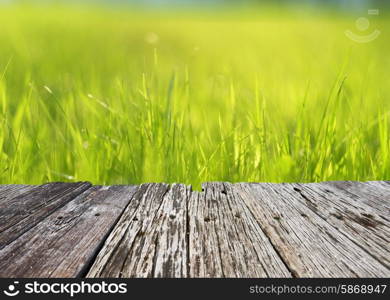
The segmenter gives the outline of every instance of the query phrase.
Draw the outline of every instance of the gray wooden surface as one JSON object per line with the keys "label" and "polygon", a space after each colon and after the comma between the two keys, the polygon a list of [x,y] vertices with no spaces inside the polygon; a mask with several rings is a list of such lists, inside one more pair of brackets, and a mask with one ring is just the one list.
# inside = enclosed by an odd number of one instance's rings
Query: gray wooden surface
{"label": "gray wooden surface", "polygon": [[233,184],[220,182],[204,183],[201,192],[193,191],[190,186],[179,184],[143,184],[139,186],[94,186],[87,182],[75,183],[50,183],[38,186],[24,185],[0,185],[0,277],[243,277],[390,277],[390,182],[352,182],[348,181],[300,184],[244,183]]}

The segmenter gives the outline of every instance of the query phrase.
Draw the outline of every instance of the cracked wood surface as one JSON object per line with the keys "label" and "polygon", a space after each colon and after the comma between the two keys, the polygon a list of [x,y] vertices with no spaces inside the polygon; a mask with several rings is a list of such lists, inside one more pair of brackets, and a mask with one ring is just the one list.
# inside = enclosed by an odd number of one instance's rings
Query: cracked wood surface
{"label": "cracked wood surface", "polygon": [[389,253],[390,235],[390,221],[383,216],[385,214],[389,215],[390,211],[385,212],[372,207],[359,197],[351,199],[346,195],[344,191],[331,184],[292,184],[285,187],[290,187],[302,195],[301,202],[310,201],[313,203],[315,213],[339,230],[339,232],[349,238],[368,253],[377,259],[388,267],[390,267],[390,257]]}
{"label": "cracked wood surface", "polygon": [[164,184],[151,184],[147,185],[141,185],[115,228],[107,240],[86,277],[187,277],[188,264],[187,257],[187,205],[190,189],[183,185],[174,184],[171,188]]}
{"label": "cracked wood surface", "polygon": [[[241,194],[244,201],[256,216],[261,225],[267,233],[271,241],[293,273],[297,277],[364,277],[389,276],[389,269],[385,265],[364,250],[355,236],[346,236],[340,229],[329,222],[318,213],[317,205],[306,198],[302,199],[301,191],[290,185],[282,184],[241,184],[234,187]],[[389,244],[385,245],[389,254]]]}
{"label": "cracked wood surface", "polygon": [[202,185],[204,192],[200,193],[194,192],[191,198],[189,208],[190,224],[189,233],[190,277],[291,277],[290,273],[252,213],[233,189],[231,185],[222,183],[210,183]]}
{"label": "cracked wood surface", "polygon": [[108,234],[131,198],[136,188],[132,186],[113,186],[109,187],[95,186],[85,191],[51,214],[27,232],[0,250],[0,277],[6,277],[11,275],[15,277],[76,277],[82,275],[86,268],[94,257],[102,241]]}
{"label": "cracked wood surface", "polygon": [[[54,211],[65,204],[78,195],[90,187],[91,183],[50,183],[30,188],[21,185],[19,191],[12,189],[5,189],[4,196],[0,202],[0,250],[43,220]],[[0,191],[0,196],[4,193]]]}
{"label": "cracked wood surface", "polygon": [[50,183],[39,186],[25,185],[0,185],[0,277],[230,277],[390,277],[390,183],[385,181],[359,182],[346,181],[302,184],[241,183],[235,184],[217,182],[204,184],[202,192],[192,191],[190,186],[179,184],[143,184],[139,186],[93,186],[89,183]]}

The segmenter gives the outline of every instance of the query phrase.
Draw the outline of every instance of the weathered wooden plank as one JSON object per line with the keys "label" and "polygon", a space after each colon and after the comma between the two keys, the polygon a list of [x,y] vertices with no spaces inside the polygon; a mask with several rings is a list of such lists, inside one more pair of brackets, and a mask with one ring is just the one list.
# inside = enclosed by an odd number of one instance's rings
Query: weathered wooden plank
{"label": "weathered wooden plank", "polygon": [[50,183],[35,187],[28,191],[11,198],[9,197],[4,201],[0,201],[0,250],[41,221],[56,210],[89,188],[92,184],[85,182],[78,183]]}
{"label": "weathered wooden plank", "polygon": [[290,273],[253,216],[241,199],[232,189],[230,184],[218,183],[208,183],[203,185],[204,193],[193,192],[189,204],[189,247],[190,277],[292,277]]}
{"label": "weathered wooden plank", "polygon": [[36,186],[32,185],[11,184],[10,184],[6,185],[0,185],[0,202],[5,202],[13,198],[23,194],[36,188]]}
{"label": "weathered wooden plank", "polygon": [[305,204],[321,217],[341,232],[352,241],[389,268],[390,268],[390,222],[383,219],[378,215],[376,210],[366,204],[358,199],[349,197],[341,191],[327,184],[313,183],[308,184],[287,184],[283,187],[297,193],[301,196],[296,198]]}
{"label": "weathered wooden plank", "polygon": [[141,185],[99,253],[86,277],[187,277],[187,242],[186,235],[187,213],[187,204],[190,191],[189,187],[175,184],[170,187],[165,184],[147,184]]}
{"label": "weathered wooden plank", "polygon": [[338,189],[350,197],[365,204],[370,207],[374,210],[379,214],[390,216],[390,194],[389,190],[385,188],[387,183],[381,182],[375,182],[368,183],[364,182],[342,181],[335,181],[333,182],[329,182],[323,183],[331,187],[333,187]]}
{"label": "weathered wooden plank", "polygon": [[386,221],[390,221],[390,181],[369,181],[365,183],[367,184],[372,188],[370,189],[375,191],[379,194],[378,197],[383,203],[383,205],[385,209],[381,215],[382,218],[388,220]]}
{"label": "weathered wooden plank", "polygon": [[114,186],[108,187],[94,186],[83,193],[54,212],[17,239],[0,250],[0,277],[76,277],[82,275],[86,270],[110,231],[113,227],[133,195],[137,187],[132,186]]}
{"label": "weathered wooden plank", "polygon": [[331,225],[300,200],[299,194],[283,185],[263,183],[265,184],[238,184],[233,187],[250,209],[261,226],[293,274],[298,277],[390,277],[390,270],[375,259],[344,235],[338,229]]}
{"label": "weathered wooden plank", "polygon": [[85,275],[93,277],[287,277],[292,275],[299,277],[390,277],[390,182],[330,182],[319,184],[248,184],[208,183],[204,185],[204,193],[192,192],[190,188],[183,185],[147,184],[136,187],[123,186],[103,187],[92,187],[87,183],[56,183],[39,186],[13,185],[0,185],[0,277],[72,277]]}
{"label": "weathered wooden plank", "polygon": [[383,187],[387,190],[390,188],[390,181],[386,180],[378,181],[378,180],[376,181],[366,181],[365,183],[369,184],[373,184],[375,186],[379,185]]}
{"label": "weathered wooden plank", "polygon": [[379,186],[383,188],[388,191],[390,191],[390,181],[367,181],[366,183],[375,186],[373,187],[377,187]]}

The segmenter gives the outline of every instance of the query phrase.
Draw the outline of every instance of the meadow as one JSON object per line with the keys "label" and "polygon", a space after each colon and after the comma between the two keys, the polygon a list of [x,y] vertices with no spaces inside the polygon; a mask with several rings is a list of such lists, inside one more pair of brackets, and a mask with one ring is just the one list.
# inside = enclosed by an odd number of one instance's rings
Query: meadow
{"label": "meadow", "polygon": [[385,13],[375,18],[370,29],[379,28],[383,34],[373,42],[361,44],[348,39],[343,32],[347,29],[355,30],[355,15],[326,9],[320,11],[298,10],[269,7],[237,10],[193,11],[152,11],[101,7],[2,5],[0,13],[0,183],[40,183],[50,181],[90,181],[96,184],[110,184],[156,182],[178,182],[192,184],[196,187],[203,181],[231,181],[306,182],[332,180],[390,180],[390,151],[389,130],[390,108],[390,41],[387,33],[390,23]]}

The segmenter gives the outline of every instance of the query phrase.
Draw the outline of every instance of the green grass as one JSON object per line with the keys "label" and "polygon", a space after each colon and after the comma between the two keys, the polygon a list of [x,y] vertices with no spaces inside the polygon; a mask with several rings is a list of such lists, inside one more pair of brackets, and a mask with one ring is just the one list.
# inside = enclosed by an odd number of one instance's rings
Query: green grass
{"label": "green grass", "polygon": [[346,38],[343,31],[354,28],[355,17],[329,11],[321,14],[296,13],[265,8],[256,14],[250,11],[210,13],[158,13],[97,8],[9,6],[0,8],[0,183],[40,183],[48,181],[72,181],[85,180],[101,184],[155,182],[181,182],[196,185],[204,181],[268,181],[377,180],[390,179],[389,115],[390,111],[390,42],[387,32],[390,27],[385,15],[372,24],[382,31],[380,38],[368,44],[358,44]]}

